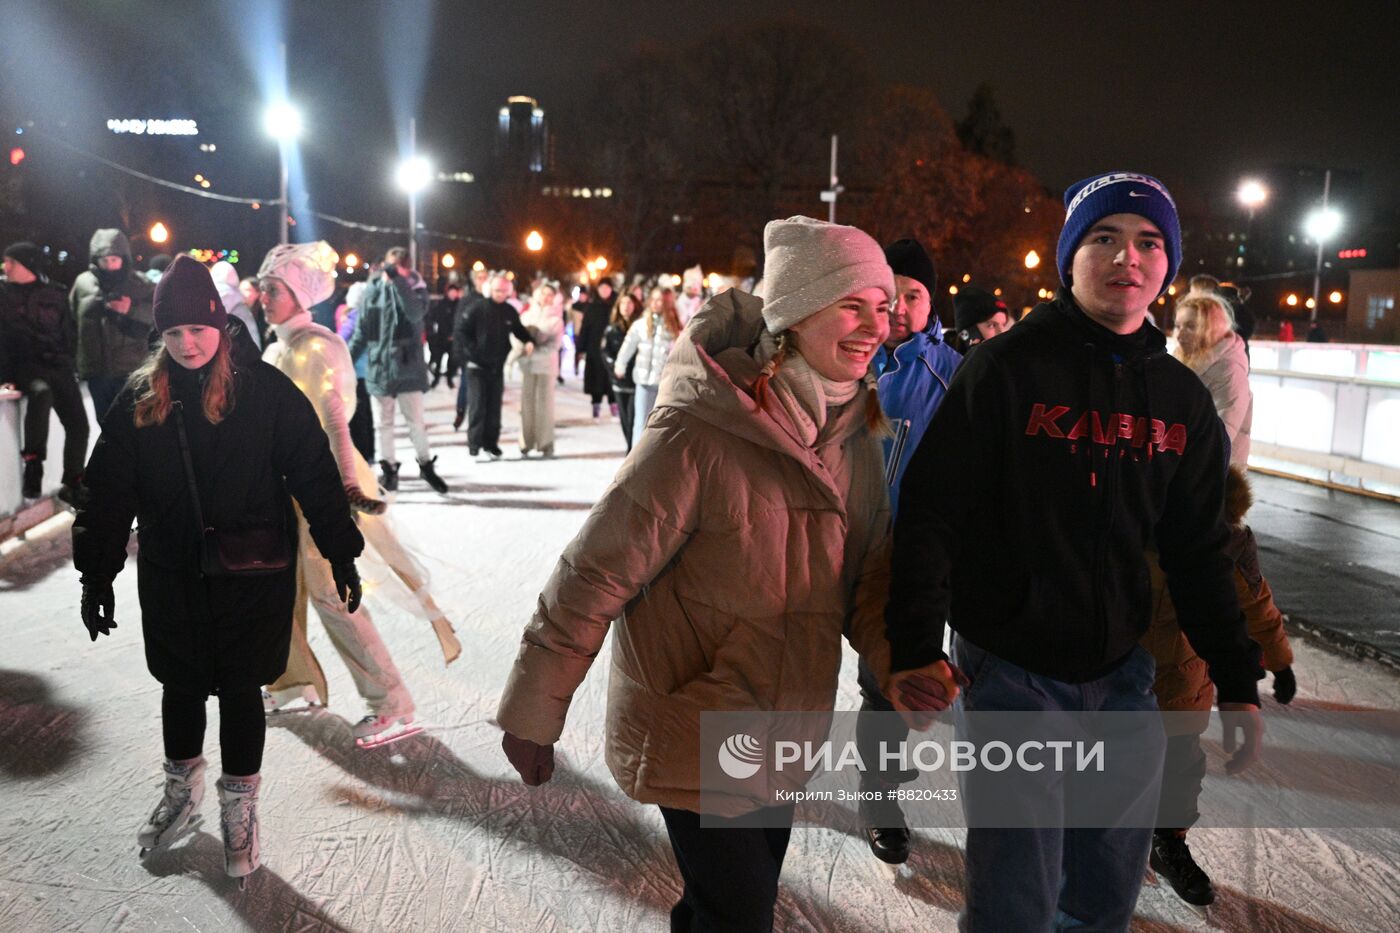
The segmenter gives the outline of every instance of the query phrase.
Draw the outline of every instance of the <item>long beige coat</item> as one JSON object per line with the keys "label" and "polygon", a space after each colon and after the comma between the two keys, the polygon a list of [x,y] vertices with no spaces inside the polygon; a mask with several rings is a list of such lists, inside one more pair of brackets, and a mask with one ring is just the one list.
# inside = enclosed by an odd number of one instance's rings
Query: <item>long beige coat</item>
{"label": "long beige coat", "polygon": [[[748,352],[762,330],[761,300],[733,290],[711,300],[696,316],[670,355],[655,413],[618,475],[563,554],[528,625],[497,716],[504,730],[544,745],[559,739],[570,702],[615,621],[608,701],[606,762],[622,790],[638,801],[699,811],[701,710],[830,711],[834,705],[843,631],[883,680],[889,668],[883,618],[888,578],[889,516],[878,441],[864,423],[865,391],[835,412],[811,448],[800,443],[798,428],[774,400],[760,411],[749,390],[760,369]],[[706,809],[738,814],[774,802],[770,798],[706,797]]]}

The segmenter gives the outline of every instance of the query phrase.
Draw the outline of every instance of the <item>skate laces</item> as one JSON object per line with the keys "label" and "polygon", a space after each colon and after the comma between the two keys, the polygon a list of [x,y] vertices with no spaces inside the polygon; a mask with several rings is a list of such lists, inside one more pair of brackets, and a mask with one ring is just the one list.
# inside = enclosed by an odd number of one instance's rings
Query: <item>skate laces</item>
{"label": "skate laces", "polygon": [[[250,848],[255,820],[255,800],[251,792],[238,794],[221,801],[221,815],[226,835],[227,846],[235,851]],[[235,785],[239,787],[245,786],[251,789],[251,785]],[[236,788],[231,786],[225,789],[231,791]]]}

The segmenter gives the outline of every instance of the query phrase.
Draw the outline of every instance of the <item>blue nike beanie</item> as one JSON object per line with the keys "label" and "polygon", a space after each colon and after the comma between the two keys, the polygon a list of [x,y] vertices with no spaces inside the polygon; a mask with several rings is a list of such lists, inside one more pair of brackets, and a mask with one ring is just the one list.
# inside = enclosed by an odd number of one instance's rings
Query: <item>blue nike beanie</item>
{"label": "blue nike beanie", "polygon": [[1101,174],[1084,179],[1070,186],[1064,196],[1066,215],[1057,248],[1057,265],[1061,280],[1066,287],[1070,287],[1073,256],[1088,231],[1104,217],[1121,213],[1136,214],[1149,220],[1161,230],[1169,263],[1159,296],[1165,292],[1176,276],[1182,259],[1180,229],[1176,206],[1168,190],[1160,180],[1148,175],[1121,171]]}

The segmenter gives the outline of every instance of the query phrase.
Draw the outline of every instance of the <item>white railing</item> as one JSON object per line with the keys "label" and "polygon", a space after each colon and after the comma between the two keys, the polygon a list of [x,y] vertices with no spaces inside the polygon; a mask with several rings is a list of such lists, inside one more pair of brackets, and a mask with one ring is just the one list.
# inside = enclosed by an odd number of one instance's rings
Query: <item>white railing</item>
{"label": "white railing", "polygon": [[1309,479],[1317,479],[1392,495],[1400,495],[1400,347],[1371,345],[1252,342],[1250,383],[1254,397],[1254,417],[1251,435],[1250,464]]}

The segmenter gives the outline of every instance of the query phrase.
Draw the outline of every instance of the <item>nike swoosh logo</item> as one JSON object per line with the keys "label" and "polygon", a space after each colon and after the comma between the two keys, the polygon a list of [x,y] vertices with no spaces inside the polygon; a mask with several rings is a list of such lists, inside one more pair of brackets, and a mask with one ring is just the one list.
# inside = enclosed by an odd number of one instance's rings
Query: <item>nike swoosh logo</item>
{"label": "nike swoosh logo", "polygon": [[1150,197],[1150,195],[1146,193],[1142,193],[1134,191],[1129,192],[1130,197]]}

